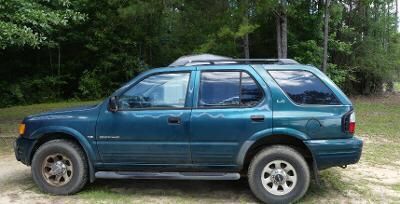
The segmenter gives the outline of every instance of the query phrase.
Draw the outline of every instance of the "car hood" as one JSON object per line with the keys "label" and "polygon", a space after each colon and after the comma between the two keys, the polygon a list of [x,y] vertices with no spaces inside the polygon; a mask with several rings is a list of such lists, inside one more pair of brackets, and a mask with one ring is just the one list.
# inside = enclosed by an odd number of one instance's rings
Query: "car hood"
{"label": "car hood", "polygon": [[97,105],[90,105],[74,107],[61,109],[58,109],[31,115],[25,118],[25,120],[39,119],[46,118],[54,116],[54,117],[63,116],[68,116],[80,114],[78,115],[84,115],[85,113],[86,112],[91,111],[94,109],[98,108],[100,104],[95,104]]}

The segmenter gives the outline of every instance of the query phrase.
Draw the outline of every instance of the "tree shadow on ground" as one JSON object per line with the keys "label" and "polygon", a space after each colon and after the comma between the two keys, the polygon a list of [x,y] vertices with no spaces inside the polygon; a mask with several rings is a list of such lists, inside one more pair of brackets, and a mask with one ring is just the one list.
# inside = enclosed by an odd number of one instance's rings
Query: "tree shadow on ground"
{"label": "tree shadow on ground", "polygon": [[99,179],[87,186],[84,191],[91,193],[88,191],[99,191],[103,192],[106,191],[115,194],[129,195],[145,197],[153,197],[157,196],[167,198],[179,197],[183,201],[193,201],[205,199],[220,202],[259,202],[252,194],[248,185],[247,180],[243,179],[236,181],[206,181],[184,180],[119,180]]}

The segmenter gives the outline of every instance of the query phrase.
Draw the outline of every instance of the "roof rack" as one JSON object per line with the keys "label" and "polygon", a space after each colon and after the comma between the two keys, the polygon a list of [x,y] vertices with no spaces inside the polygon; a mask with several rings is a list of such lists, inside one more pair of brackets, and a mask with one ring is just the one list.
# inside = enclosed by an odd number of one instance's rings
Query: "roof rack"
{"label": "roof rack", "polygon": [[291,59],[228,59],[222,60],[218,59],[220,60],[189,60],[184,64],[180,66],[184,66],[203,65],[212,65],[231,64],[272,64],[287,65],[300,64],[296,61]]}
{"label": "roof rack", "polygon": [[204,65],[212,65],[233,64],[271,64],[288,65],[299,64],[298,62],[292,59],[235,59],[227,57],[212,55],[207,54],[203,54],[203,55],[184,56],[176,60],[176,61],[169,65],[170,67],[183,66]]}

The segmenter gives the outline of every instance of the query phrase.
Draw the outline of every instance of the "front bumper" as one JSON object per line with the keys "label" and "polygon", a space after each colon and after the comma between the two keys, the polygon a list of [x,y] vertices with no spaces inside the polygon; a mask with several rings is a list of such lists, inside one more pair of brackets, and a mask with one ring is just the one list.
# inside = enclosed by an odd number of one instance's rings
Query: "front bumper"
{"label": "front bumper", "polygon": [[319,170],[324,169],[331,167],[338,166],[342,166],[352,164],[354,164],[358,162],[361,156],[363,144],[362,140],[355,137],[351,137],[353,138],[343,139],[317,140],[311,140],[305,141],[305,143],[312,153],[315,159],[315,161]]}
{"label": "front bumper", "polygon": [[35,140],[25,139],[27,138],[22,137],[18,137],[15,141],[13,147],[14,145],[14,150],[16,159],[26,165],[30,165],[31,161],[31,153],[33,149],[35,142]]}

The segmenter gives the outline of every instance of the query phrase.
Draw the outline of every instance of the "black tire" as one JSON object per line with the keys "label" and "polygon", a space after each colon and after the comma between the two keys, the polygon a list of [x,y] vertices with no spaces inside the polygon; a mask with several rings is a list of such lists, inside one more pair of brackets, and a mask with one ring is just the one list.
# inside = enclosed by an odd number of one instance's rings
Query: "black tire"
{"label": "black tire", "polygon": [[[88,181],[88,166],[85,154],[79,145],[72,141],[60,139],[55,139],[57,140],[52,140],[41,145],[36,152],[33,157],[31,168],[33,179],[41,191],[52,194],[59,195],[68,195],[73,194],[81,190]],[[47,181],[42,171],[45,160],[51,155],[56,155],[61,154],[68,158],[72,165],[73,172],[74,173],[70,174],[69,181],[59,186],[52,185],[51,183]]]}
{"label": "black tire", "polygon": [[[304,196],[308,189],[310,181],[310,172],[309,167],[306,162],[303,156],[299,152],[292,148],[287,146],[278,145],[274,145],[266,148],[260,151],[252,160],[249,167],[248,174],[248,179],[250,188],[257,198],[266,203],[291,203],[296,201]],[[297,177],[297,181],[293,188],[287,194],[281,195],[275,195],[269,192],[266,188],[262,183],[262,176],[264,168],[273,161],[278,161],[276,160],[288,162],[293,167],[296,172]]]}

